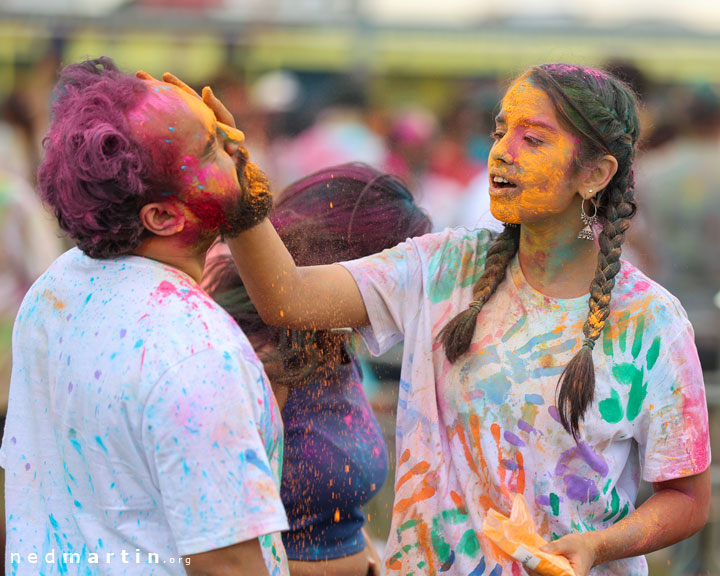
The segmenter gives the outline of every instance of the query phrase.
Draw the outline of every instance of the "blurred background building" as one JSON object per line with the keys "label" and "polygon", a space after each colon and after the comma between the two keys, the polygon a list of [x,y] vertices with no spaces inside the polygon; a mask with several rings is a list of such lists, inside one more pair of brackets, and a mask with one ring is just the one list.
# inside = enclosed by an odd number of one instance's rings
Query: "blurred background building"
{"label": "blurred background building", "polygon": [[[610,68],[633,86],[643,100],[643,150],[636,169],[640,217],[632,226],[625,256],[681,298],[695,327],[711,409],[712,445],[720,451],[720,426],[716,425],[720,393],[720,4],[717,0],[516,0],[502,3],[479,0],[0,0],[0,412],[4,412],[9,376],[10,331],[17,306],[30,283],[65,246],[32,192],[48,115],[49,94],[59,65],[108,54],[127,72],[143,69],[155,76],[170,70],[198,88],[211,83],[246,133],[252,157],[267,171],[276,190],[298,177],[333,163],[360,160],[402,176],[440,229],[446,226],[498,226],[488,211],[486,168],[494,111],[507,81],[532,64],[559,61]],[[690,543],[651,555],[651,575],[720,574],[719,506],[715,500],[709,526]],[[393,454],[396,358],[391,355],[375,362],[374,401]],[[392,478],[370,507],[371,530],[380,541],[387,535],[392,498]]]}

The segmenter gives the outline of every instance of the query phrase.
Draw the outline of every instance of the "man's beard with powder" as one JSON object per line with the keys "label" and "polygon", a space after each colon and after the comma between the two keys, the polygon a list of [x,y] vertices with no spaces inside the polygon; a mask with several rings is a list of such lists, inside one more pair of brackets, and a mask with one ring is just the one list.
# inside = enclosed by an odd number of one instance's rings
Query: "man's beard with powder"
{"label": "man's beard with powder", "polygon": [[250,162],[248,153],[245,148],[240,148],[234,157],[240,189],[235,202],[231,204],[227,204],[220,198],[198,200],[188,199],[185,203],[188,208],[200,220],[203,231],[210,235],[220,234],[224,237],[234,237],[258,224],[266,218],[272,208],[272,197],[267,177],[254,163]]}

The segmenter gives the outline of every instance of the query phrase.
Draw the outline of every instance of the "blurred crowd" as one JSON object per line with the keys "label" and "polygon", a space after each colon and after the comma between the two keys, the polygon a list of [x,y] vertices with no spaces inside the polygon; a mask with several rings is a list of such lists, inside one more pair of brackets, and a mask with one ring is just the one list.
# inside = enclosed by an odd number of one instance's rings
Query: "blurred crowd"
{"label": "blurred crowd", "polygon": [[[266,171],[276,192],[292,181],[327,166],[357,160],[402,177],[433,221],[435,230],[456,226],[501,228],[501,224],[490,215],[486,163],[502,79],[486,78],[458,83],[455,100],[438,109],[418,100],[395,106],[367,92],[367,78],[330,75],[310,80],[288,71],[274,71],[248,84],[232,74],[206,80],[237,118],[237,125],[245,131],[251,156]],[[635,176],[639,213],[631,228],[624,256],[679,298],[692,321],[703,368],[707,373],[720,370],[720,143],[720,88],[713,85],[670,85],[656,83],[628,62],[609,62],[606,66],[632,86],[644,104],[642,151]],[[10,373],[11,324],[24,294],[35,278],[69,245],[60,235],[53,218],[44,212],[34,191],[35,170],[42,153],[41,141],[47,124],[48,104],[58,62],[50,58],[19,76],[14,91],[3,99],[0,110],[0,415],[5,413]]]}

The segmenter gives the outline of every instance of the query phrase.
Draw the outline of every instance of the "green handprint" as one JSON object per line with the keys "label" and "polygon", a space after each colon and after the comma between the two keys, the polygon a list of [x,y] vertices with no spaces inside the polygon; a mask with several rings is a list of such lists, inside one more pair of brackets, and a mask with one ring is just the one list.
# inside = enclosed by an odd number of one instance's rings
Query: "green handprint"
{"label": "green handprint", "polygon": [[[611,389],[611,396],[601,401],[598,406],[602,419],[609,423],[616,423],[621,421],[624,415],[629,421],[633,421],[640,413],[644,401],[647,395],[647,384],[645,380],[645,370],[651,371],[655,365],[660,351],[661,337],[657,336],[648,349],[643,362],[638,365],[638,357],[643,348],[644,326],[644,316],[640,315],[637,319],[631,350],[633,362],[626,362],[615,365],[612,370],[616,382],[629,387],[627,406],[623,409],[620,395],[615,389]],[[627,333],[630,327],[630,314],[626,313],[619,318],[618,325],[619,334],[618,341],[619,347],[622,352],[626,352],[627,342]],[[603,348],[606,354],[613,356],[613,344],[610,326],[606,326],[603,336]]]}

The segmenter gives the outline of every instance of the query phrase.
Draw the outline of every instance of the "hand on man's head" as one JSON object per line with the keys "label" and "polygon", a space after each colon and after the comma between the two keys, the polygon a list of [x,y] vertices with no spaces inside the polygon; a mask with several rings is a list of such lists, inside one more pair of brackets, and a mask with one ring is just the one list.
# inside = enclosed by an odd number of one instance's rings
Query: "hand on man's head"
{"label": "hand on man's head", "polygon": [[218,140],[222,142],[223,149],[234,161],[237,177],[242,193],[234,207],[224,212],[222,225],[218,228],[221,234],[231,238],[263,221],[273,206],[268,180],[263,172],[250,161],[247,149],[243,146],[245,138],[244,133],[235,127],[235,121],[231,113],[215,95],[209,86],[204,87],[201,95],[176,76],[167,72],[162,75],[162,80],[158,80],[143,71],[137,71],[136,76],[141,79],[153,82],[160,82],[174,86],[195,99],[201,100],[207,108],[214,116],[217,123]]}
{"label": "hand on man's head", "polygon": [[[202,95],[199,94],[192,88],[176,76],[166,71],[162,76],[162,82],[174,85],[191,95],[203,101],[214,114],[219,126],[224,132],[226,136],[225,141],[225,149],[232,157],[244,143],[245,139],[245,135],[241,130],[237,129],[234,117],[224,104],[214,94],[210,86],[205,86],[202,90]],[[141,70],[136,73],[136,77],[146,80],[158,81],[154,77],[144,71]]]}

